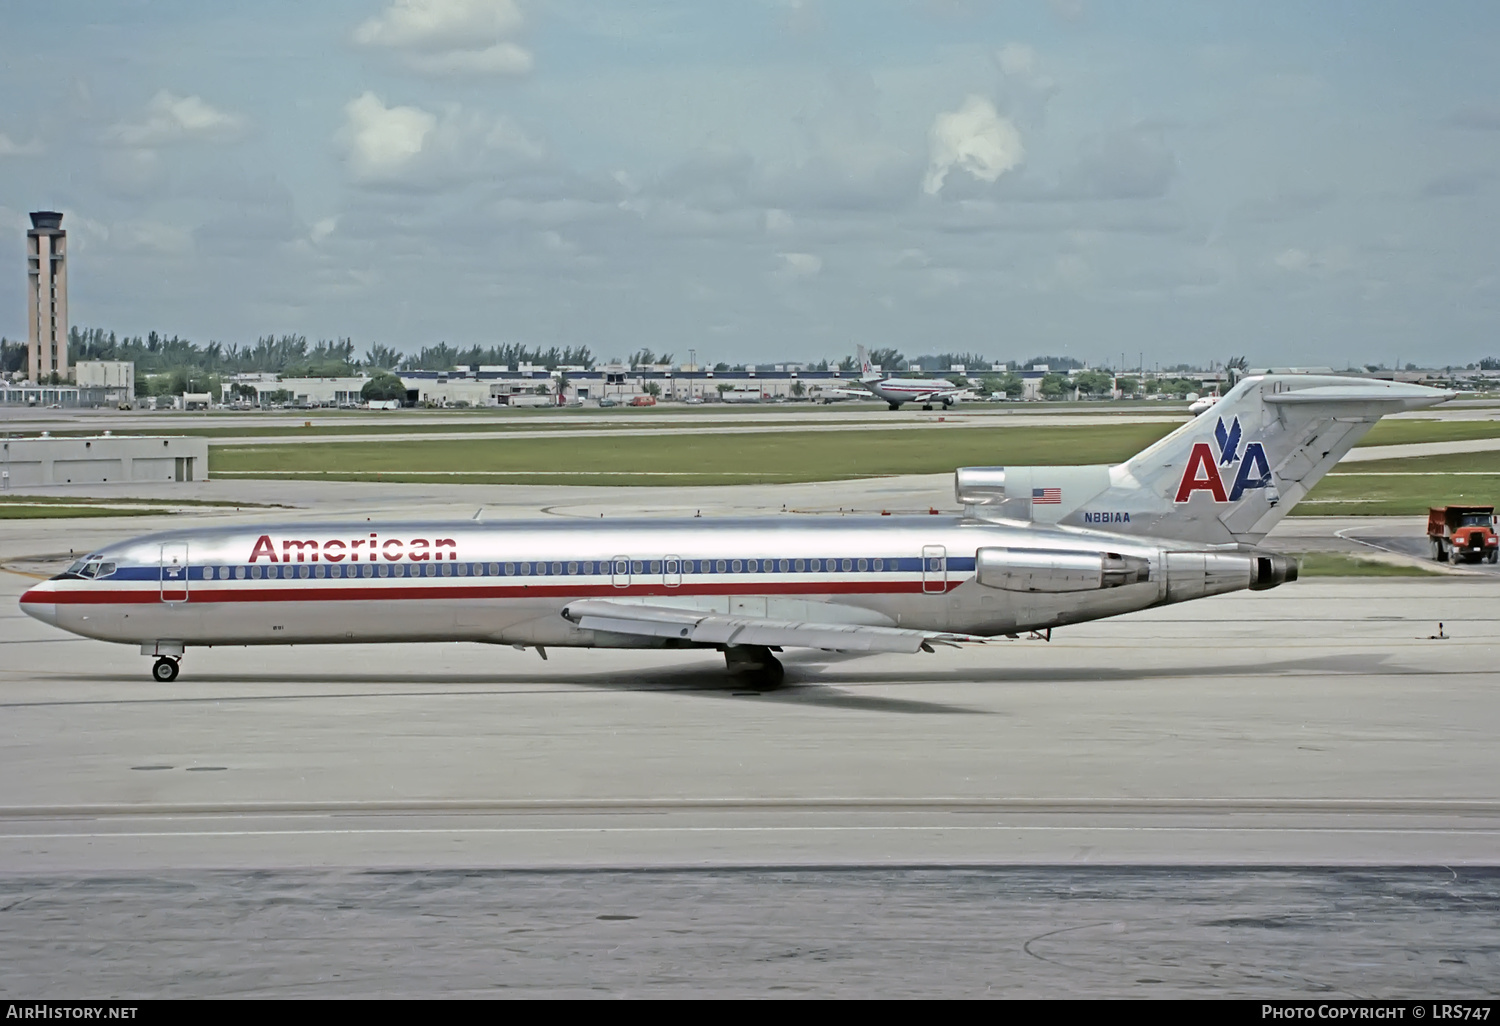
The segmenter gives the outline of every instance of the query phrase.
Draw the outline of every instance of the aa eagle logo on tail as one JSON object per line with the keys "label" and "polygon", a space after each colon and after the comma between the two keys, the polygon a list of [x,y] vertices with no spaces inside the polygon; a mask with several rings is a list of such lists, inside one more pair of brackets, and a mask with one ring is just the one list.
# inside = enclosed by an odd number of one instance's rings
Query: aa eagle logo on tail
{"label": "aa eagle logo on tail", "polygon": [[[1215,502],[1222,503],[1239,501],[1248,489],[1265,488],[1271,484],[1271,472],[1262,442],[1245,442],[1241,455],[1242,426],[1237,416],[1228,427],[1219,417],[1214,433],[1214,442],[1219,450],[1217,459],[1209,442],[1198,442],[1193,445],[1175,496],[1175,503],[1189,502],[1195,492],[1204,491],[1211,494]],[[1225,477],[1233,471],[1233,482],[1226,491]],[[1221,475],[1220,467],[1227,468]]]}

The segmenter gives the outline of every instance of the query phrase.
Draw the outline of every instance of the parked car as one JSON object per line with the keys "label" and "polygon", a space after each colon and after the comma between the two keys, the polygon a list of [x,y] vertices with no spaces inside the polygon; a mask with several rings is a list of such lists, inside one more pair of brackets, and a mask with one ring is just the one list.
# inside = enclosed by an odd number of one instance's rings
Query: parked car
{"label": "parked car", "polygon": [[700,405],[704,403],[703,397],[697,396],[691,396],[685,399],[685,404],[696,405]]}
{"label": "parked car", "polygon": [[605,398],[601,398],[598,403],[600,408],[612,408],[620,405],[616,400]]}

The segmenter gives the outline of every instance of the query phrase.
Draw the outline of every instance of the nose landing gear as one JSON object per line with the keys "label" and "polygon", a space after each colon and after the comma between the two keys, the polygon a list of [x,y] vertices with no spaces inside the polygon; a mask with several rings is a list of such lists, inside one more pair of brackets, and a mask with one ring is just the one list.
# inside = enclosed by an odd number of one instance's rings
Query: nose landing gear
{"label": "nose landing gear", "polygon": [[165,683],[174,681],[179,673],[179,660],[163,656],[158,658],[153,667],[152,674],[156,681]]}

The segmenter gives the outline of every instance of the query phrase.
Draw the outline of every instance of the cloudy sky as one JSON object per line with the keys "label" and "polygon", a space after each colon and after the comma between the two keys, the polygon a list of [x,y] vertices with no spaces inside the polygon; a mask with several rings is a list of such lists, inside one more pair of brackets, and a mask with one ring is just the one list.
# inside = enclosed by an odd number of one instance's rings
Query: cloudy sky
{"label": "cloudy sky", "polygon": [[1474,2],[982,0],[326,0],[54,2],[6,5],[0,57],[0,268],[0,334],[25,337],[23,239],[29,209],[66,212],[74,324],[238,342],[287,331],[412,349],[428,342],[587,345],[602,358],[642,348],[739,361],[839,358],[859,342],[919,353],[974,350],[997,360],[1060,352],[1101,363],[1176,363],[1248,354],[1253,364],[1454,363],[1500,352],[1500,3]]}

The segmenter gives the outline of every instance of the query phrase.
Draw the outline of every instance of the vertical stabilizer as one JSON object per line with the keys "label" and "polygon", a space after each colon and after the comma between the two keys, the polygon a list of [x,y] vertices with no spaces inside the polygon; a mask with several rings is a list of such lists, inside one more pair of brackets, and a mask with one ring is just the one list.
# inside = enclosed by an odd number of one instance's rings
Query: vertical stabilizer
{"label": "vertical stabilizer", "polygon": [[1110,468],[1110,486],[1089,497],[1077,496],[1057,522],[1079,526],[1108,525],[1107,530],[1214,544],[1257,543],[1354,446],[1383,415],[1431,406],[1451,398],[1453,393],[1411,384],[1335,376],[1269,375],[1244,379],[1209,410],[1122,464]]}

